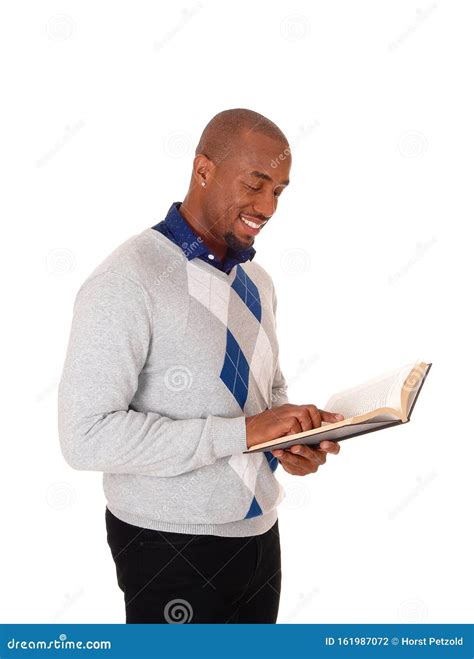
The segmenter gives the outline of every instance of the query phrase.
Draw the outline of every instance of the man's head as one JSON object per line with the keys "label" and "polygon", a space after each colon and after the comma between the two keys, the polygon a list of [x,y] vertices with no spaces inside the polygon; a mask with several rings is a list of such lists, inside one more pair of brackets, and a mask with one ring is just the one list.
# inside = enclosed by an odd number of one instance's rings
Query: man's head
{"label": "man's head", "polygon": [[[183,205],[199,221],[200,229],[213,239],[237,250],[248,249],[253,243],[256,235],[276,210],[279,195],[289,183],[289,173],[291,165],[291,154],[287,138],[275,124],[257,112],[245,109],[230,109],[217,114],[205,127],[196,150],[190,187]],[[254,226],[250,226],[245,222],[252,222]]]}

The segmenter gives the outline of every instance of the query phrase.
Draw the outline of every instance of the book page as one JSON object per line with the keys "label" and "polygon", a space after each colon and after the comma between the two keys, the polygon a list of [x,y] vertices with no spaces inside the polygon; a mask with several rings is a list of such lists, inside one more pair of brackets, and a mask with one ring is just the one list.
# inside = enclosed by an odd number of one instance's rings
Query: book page
{"label": "book page", "polygon": [[368,381],[362,384],[333,395],[326,404],[324,410],[343,414],[345,419],[367,413],[383,407],[390,407],[401,412],[401,392],[406,375],[414,365],[411,364]]}
{"label": "book page", "polygon": [[406,411],[407,417],[409,417],[417,394],[430,367],[426,362],[421,362],[416,364],[414,368],[406,379],[401,395],[402,406]]}

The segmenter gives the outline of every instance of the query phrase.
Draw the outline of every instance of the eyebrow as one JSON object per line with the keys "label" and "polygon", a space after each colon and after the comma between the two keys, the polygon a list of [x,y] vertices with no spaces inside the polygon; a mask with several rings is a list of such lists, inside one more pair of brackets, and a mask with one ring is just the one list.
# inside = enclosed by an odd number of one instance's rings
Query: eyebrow
{"label": "eyebrow", "polygon": [[[256,170],[251,172],[250,171],[250,175],[258,178],[267,180],[273,183],[273,179],[267,174]],[[277,185],[282,185],[286,186],[290,183],[289,179],[288,179]]]}

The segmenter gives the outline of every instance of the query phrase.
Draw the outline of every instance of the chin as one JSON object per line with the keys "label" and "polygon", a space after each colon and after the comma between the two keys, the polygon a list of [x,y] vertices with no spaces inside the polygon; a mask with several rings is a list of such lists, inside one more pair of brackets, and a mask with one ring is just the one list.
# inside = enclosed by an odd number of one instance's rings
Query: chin
{"label": "chin", "polygon": [[254,237],[250,236],[248,241],[243,241],[237,237],[234,233],[230,232],[224,235],[225,242],[228,246],[236,251],[243,251],[247,249],[254,244]]}

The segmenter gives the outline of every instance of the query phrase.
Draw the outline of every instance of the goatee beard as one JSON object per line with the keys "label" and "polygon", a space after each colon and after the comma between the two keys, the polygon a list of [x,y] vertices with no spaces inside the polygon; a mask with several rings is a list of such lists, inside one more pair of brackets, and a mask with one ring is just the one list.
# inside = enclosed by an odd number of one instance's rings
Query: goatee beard
{"label": "goatee beard", "polygon": [[246,244],[240,241],[232,232],[229,232],[224,235],[224,239],[227,245],[232,249],[238,252],[243,251],[249,248],[249,244]]}

